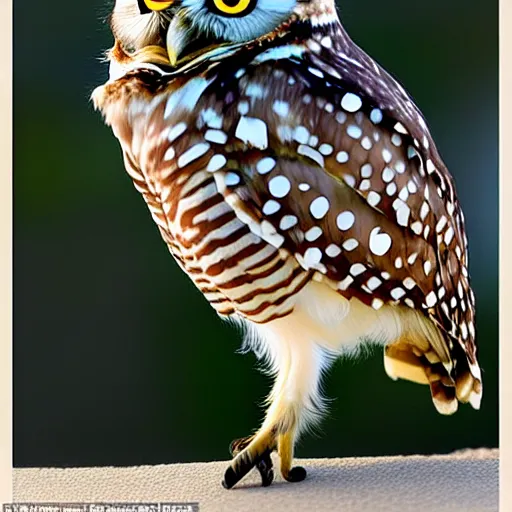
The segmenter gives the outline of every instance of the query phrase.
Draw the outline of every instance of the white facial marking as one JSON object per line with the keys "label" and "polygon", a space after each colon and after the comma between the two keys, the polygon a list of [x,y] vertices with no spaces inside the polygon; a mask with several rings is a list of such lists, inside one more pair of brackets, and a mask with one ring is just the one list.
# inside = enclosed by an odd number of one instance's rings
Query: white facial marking
{"label": "white facial marking", "polygon": [[382,232],[380,227],[376,227],[370,232],[369,241],[369,245],[370,251],[374,254],[378,256],[382,256],[388,252],[392,244],[392,240],[388,233]]}

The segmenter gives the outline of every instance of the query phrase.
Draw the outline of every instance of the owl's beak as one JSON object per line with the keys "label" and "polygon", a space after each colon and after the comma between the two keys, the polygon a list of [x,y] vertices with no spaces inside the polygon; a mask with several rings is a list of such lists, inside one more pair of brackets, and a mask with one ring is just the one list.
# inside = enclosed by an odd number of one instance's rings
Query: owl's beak
{"label": "owl's beak", "polygon": [[168,29],[166,39],[166,47],[170,63],[172,66],[176,66],[184,50],[192,40],[192,30],[183,20],[178,11],[174,17],[173,17]]}

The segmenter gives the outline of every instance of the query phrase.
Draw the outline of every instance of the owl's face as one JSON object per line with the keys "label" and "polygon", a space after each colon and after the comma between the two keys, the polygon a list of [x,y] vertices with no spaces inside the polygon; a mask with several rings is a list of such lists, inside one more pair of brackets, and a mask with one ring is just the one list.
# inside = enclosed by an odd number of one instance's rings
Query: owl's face
{"label": "owl's face", "polygon": [[133,54],[149,46],[160,46],[167,50],[171,64],[176,64],[184,55],[207,47],[212,44],[241,43],[253,40],[276,30],[283,22],[309,5],[322,4],[327,0],[175,0],[171,1],[153,0],[117,0],[111,17],[111,26],[116,39],[128,54]]}

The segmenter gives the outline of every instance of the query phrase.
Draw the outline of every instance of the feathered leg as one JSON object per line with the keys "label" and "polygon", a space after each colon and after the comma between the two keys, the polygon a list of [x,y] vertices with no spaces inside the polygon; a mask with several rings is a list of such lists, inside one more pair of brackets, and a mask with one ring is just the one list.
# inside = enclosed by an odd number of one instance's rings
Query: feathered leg
{"label": "feathered leg", "polygon": [[258,432],[251,438],[235,441],[233,453],[237,453],[226,472],[223,483],[224,487],[231,488],[243,478],[255,465],[261,473],[264,485],[270,485],[269,476],[271,470],[270,453],[277,448],[281,463],[280,469],[282,475],[287,481],[294,482],[303,480],[306,476],[304,468],[292,466],[294,447],[297,437],[304,429],[317,421],[321,417],[322,403],[319,391],[322,369],[327,366],[328,358],[317,344],[300,336],[283,336],[282,329],[277,329],[272,325],[258,328],[259,333],[266,345],[267,355],[276,378],[273,388],[268,400],[270,404],[263,424]]}

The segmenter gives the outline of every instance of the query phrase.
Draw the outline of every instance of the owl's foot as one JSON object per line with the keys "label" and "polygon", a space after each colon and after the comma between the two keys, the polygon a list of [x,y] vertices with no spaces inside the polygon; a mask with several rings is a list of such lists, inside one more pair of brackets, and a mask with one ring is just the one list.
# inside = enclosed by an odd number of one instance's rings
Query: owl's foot
{"label": "owl's foot", "polygon": [[307,475],[305,468],[298,466],[292,467],[293,455],[293,451],[295,435],[294,431],[290,431],[278,435],[278,455],[279,453],[281,463],[280,468],[283,478],[289,482],[299,482],[304,480]]}
{"label": "owl's foot", "polygon": [[270,455],[277,447],[281,462],[280,470],[283,478],[289,482],[300,482],[306,478],[306,470],[301,466],[292,467],[294,438],[295,434],[291,431],[276,436],[275,431],[260,433],[233,441],[230,446],[231,453],[235,457],[230,466],[226,471],[222,484],[226,489],[230,489],[235,485],[256,466],[262,478],[262,486],[269,486],[273,482],[274,476],[273,465]]}
{"label": "owl's foot", "polygon": [[[272,484],[274,478],[273,463],[269,451],[254,465],[259,472],[261,477],[263,487],[266,487]],[[230,452],[233,457],[237,456],[242,451],[248,446],[256,435],[249,436],[234,440],[230,445]]]}
{"label": "owl's foot", "polygon": [[235,485],[255,467],[256,467],[260,474],[263,487],[269,486],[273,482],[274,476],[273,465],[270,454],[275,450],[275,442],[270,442],[270,437],[257,434],[234,440],[230,446],[230,452],[235,457],[230,467],[226,470],[222,484],[226,489],[230,489]]}

